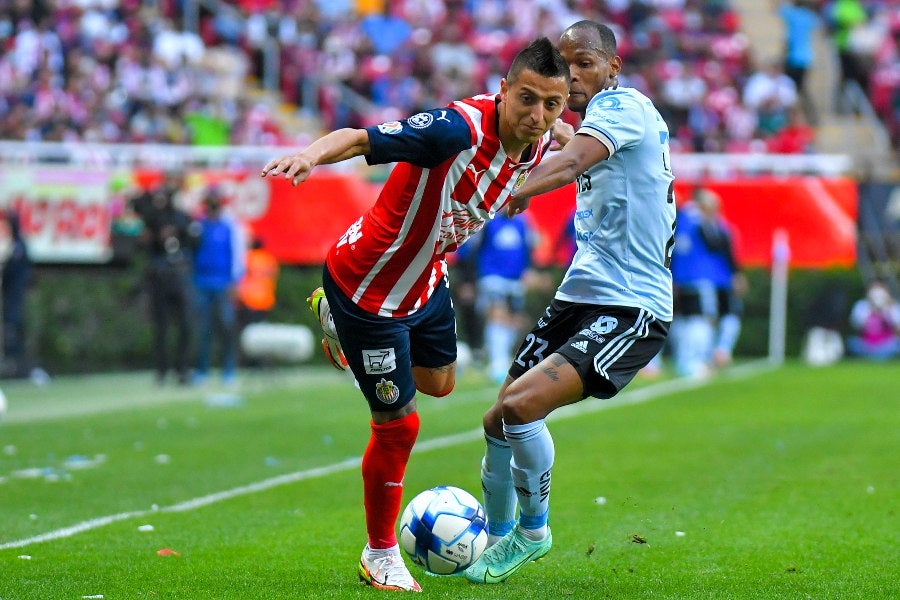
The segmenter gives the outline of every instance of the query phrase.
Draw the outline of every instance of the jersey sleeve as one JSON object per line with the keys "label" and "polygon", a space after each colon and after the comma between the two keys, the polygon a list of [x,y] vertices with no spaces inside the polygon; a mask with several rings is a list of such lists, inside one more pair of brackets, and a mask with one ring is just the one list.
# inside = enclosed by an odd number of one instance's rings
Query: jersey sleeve
{"label": "jersey sleeve", "polygon": [[475,133],[470,123],[456,110],[449,107],[419,113],[403,120],[388,122],[366,128],[369,136],[371,151],[365,158],[370,165],[397,162],[407,162],[420,167],[431,168],[439,164],[448,158],[472,146],[475,142]]}
{"label": "jersey sleeve", "polygon": [[576,133],[580,135],[590,135],[608,147],[611,156],[620,150],[641,142],[645,132],[645,117],[643,108],[637,98],[626,92],[618,90],[609,90],[598,93],[589,103],[584,120]]}

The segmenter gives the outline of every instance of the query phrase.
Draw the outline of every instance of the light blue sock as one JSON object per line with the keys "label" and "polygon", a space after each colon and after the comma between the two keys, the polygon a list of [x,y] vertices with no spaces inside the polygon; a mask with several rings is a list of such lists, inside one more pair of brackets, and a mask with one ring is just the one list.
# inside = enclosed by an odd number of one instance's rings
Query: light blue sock
{"label": "light blue sock", "polygon": [[551,482],[551,471],[554,460],[555,452],[552,437],[543,419],[531,423],[520,425],[503,424],[504,434],[511,448],[513,457],[511,469],[516,493],[518,497],[520,510],[519,525],[524,535],[533,539],[542,539],[546,536]]}
{"label": "light blue sock", "polygon": [[488,350],[489,366],[491,378],[497,382],[504,382],[510,366],[512,347],[516,340],[517,332],[515,328],[499,322],[489,322],[485,329],[485,346]]}
{"label": "light blue sock", "polygon": [[515,524],[517,501],[510,467],[512,452],[508,443],[504,441],[485,434],[486,450],[482,463],[481,476],[484,506],[488,521],[489,544],[494,543],[511,531]]}
{"label": "light blue sock", "polygon": [[718,329],[718,337],[716,345],[717,349],[727,352],[730,357],[732,354],[740,333],[741,327],[741,320],[736,314],[726,314],[720,318]]}

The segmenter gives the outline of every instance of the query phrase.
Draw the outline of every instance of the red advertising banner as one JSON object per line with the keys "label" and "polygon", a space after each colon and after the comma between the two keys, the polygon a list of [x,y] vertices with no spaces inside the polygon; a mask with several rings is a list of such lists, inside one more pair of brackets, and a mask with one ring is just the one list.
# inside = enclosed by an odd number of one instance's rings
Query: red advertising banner
{"label": "red advertising banner", "polygon": [[[761,178],[705,182],[704,187],[718,193],[721,198],[721,212],[724,219],[731,224],[735,234],[735,255],[740,265],[748,267],[770,267],[772,260],[772,242],[775,232],[781,228],[787,233],[790,250],[790,266],[797,268],[851,267],[856,264],[858,184],[849,178],[790,177],[786,178]],[[676,196],[679,201],[689,198],[692,188],[676,186]]]}
{"label": "red advertising banner", "polygon": [[[858,187],[854,179],[838,177],[763,177],[705,181],[704,186],[720,194],[722,214],[734,229],[737,260],[745,267],[769,267],[773,236],[779,229],[787,232],[791,249],[791,266],[806,268],[851,267],[856,259]],[[329,248],[359,216],[375,202],[381,186],[355,175],[320,170],[301,186],[293,187],[285,179],[260,178],[258,171],[236,170],[191,170],[186,173],[187,193],[180,198],[181,207],[196,214],[204,192],[211,184],[220,187],[231,212],[285,264],[321,264]],[[0,206],[14,206],[21,214],[24,233],[36,262],[102,263],[111,259],[110,226],[123,211],[126,193],[156,184],[163,175],[157,170],[117,169],[114,173],[103,169],[57,165],[6,167],[0,171]],[[540,237],[534,261],[539,265],[566,265],[574,248],[567,235],[574,210],[574,185],[534,198],[528,211]],[[676,198],[680,204],[689,198],[696,184],[676,182]]]}
{"label": "red advertising banner", "polygon": [[[774,232],[782,229],[787,232],[791,249],[791,266],[806,268],[851,267],[856,261],[856,225],[858,194],[856,182],[849,178],[781,177],[707,181],[703,186],[720,194],[722,214],[735,231],[735,254],[743,267],[770,267]],[[354,176],[318,172],[300,186],[293,187],[283,179],[260,180],[257,174],[231,173],[233,209],[283,262],[291,264],[321,264],[330,247],[358,217],[374,203],[381,186]],[[565,237],[574,209],[574,185],[532,199],[529,211],[541,239],[534,258],[538,265],[567,264],[573,247]],[[685,183],[676,183],[676,198],[680,204],[689,198],[695,186]],[[222,174],[208,174],[210,180],[222,180]]]}
{"label": "red advertising banner", "polygon": [[[786,230],[791,251],[790,262],[792,267],[807,268],[852,267],[856,261],[858,186],[851,178],[796,177],[781,178],[762,178],[706,181],[703,187],[718,193],[721,198],[721,215],[733,228],[736,260],[744,267],[767,267],[771,265],[773,237],[777,230]],[[528,210],[540,234],[541,242],[536,251],[535,262],[540,265],[566,264],[573,245],[564,238],[574,210],[574,186],[568,186],[549,194],[533,199]],[[695,186],[676,182],[676,200],[680,204],[689,199]]]}
{"label": "red advertising banner", "polygon": [[295,188],[287,180],[267,178],[271,196],[267,211],[258,218],[249,221],[252,230],[282,262],[295,264],[322,264],[327,252],[353,222],[373,205],[380,189],[379,185],[371,184],[360,178],[327,173],[317,174]]}
{"label": "red advertising banner", "polygon": [[64,166],[40,166],[18,165],[0,169],[0,206],[14,208],[19,214],[23,234],[27,240],[32,260],[45,262],[102,263],[111,258],[110,235],[111,213],[108,201],[110,174],[107,170]]}

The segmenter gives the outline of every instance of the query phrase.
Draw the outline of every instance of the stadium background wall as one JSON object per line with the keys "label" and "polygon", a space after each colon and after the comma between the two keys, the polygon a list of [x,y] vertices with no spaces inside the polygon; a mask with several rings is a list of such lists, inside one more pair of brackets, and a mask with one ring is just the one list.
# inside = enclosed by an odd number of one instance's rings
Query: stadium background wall
{"label": "stadium background wall", "polygon": [[[152,368],[151,336],[147,298],[140,288],[142,261],[136,261],[131,265],[118,267],[53,266],[38,265],[34,283],[28,293],[26,324],[28,354],[52,375]],[[790,276],[787,350],[788,356],[798,356],[805,331],[815,324],[831,325],[844,332],[849,302],[863,294],[863,287],[856,269],[792,269]],[[769,276],[766,269],[749,269],[750,290],[746,302],[744,326],[735,354],[746,357],[767,355]],[[321,270],[320,266],[284,267],[278,285],[278,304],[270,318],[275,322],[315,325],[305,303],[307,292],[320,284]],[[532,292],[527,299],[529,315],[539,315],[548,300],[547,292]],[[560,268],[552,267],[551,271],[557,279],[561,274]],[[324,363],[324,359],[316,353],[312,363]]]}
{"label": "stadium background wall", "polygon": [[[141,293],[142,255],[135,250],[135,230],[123,219],[128,193],[153,184],[163,176],[161,169],[123,168],[94,172],[90,167],[41,164],[0,171],[0,206],[16,206],[23,214],[23,225],[38,264],[26,304],[28,354],[53,374],[151,367],[150,331],[146,295]],[[792,248],[787,352],[798,355],[804,333],[812,324],[844,329],[851,299],[862,296],[862,282],[856,268],[858,202],[874,202],[876,216],[891,213],[887,206],[900,187],[890,185],[872,194],[860,193],[856,181],[845,176],[747,175],[726,174],[718,177],[687,177],[680,179],[675,195],[682,203],[698,185],[716,190],[722,197],[723,212],[737,230],[737,253],[751,280],[742,335],[736,353],[759,357],[767,354],[769,267],[772,234],[780,227],[788,232]],[[305,307],[305,294],[319,284],[321,261],[328,246],[373,202],[382,182],[366,180],[357,173],[323,172],[296,190],[281,180],[262,180],[247,168],[223,170],[198,168],[187,171],[188,192],[183,199],[187,210],[195,210],[207,185],[214,184],[225,190],[235,213],[277,253],[285,264],[278,286],[278,305],[272,316],[273,321],[314,325]],[[574,201],[572,188],[565,188],[546,198],[535,199],[530,210],[543,236],[536,261],[559,277],[567,256],[552,253],[570,218]],[[529,314],[539,314],[547,301],[546,293],[529,295]]]}
{"label": "stadium background wall", "polygon": [[[127,237],[135,234],[135,217],[128,209],[128,199],[139,190],[157,185],[165,175],[160,169],[98,167],[36,164],[0,170],[0,205],[17,208],[34,261],[48,263],[102,264],[129,259]],[[792,266],[822,268],[837,266],[849,267],[855,263],[858,186],[854,179],[844,176],[763,175],[676,179],[675,198],[679,203],[688,199],[695,188],[701,185],[720,193],[723,214],[736,231],[735,249],[738,260],[745,266],[770,266],[773,233],[781,228],[789,233]],[[375,201],[383,183],[370,181],[356,173],[318,172],[297,189],[281,178],[260,179],[257,170],[196,168],[185,171],[186,191],[177,198],[181,208],[193,213],[199,212],[205,191],[212,185],[219,187],[228,209],[285,264],[312,265],[321,263],[332,243]],[[569,257],[553,253],[574,211],[574,187],[570,185],[533,200],[529,213],[541,236],[535,260],[542,265],[565,264]]]}

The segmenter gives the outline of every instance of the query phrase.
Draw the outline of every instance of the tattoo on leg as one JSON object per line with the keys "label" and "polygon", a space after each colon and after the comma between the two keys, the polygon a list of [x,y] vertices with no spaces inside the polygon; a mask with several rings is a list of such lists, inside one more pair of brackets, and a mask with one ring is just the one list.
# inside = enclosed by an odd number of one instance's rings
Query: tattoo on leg
{"label": "tattoo on leg", "polygon": [[549,363],[553,366],[546,366],[541,368],[542,372],[548,376],[552,381],[556,382],[560,381],[560,376],[557,370],[557,368],[569,362],[563,356],[556,354],[554,354],[549,357]]}
{"label": "tattoo on leg", "polygon": [[541,369],[553,382],[558,382],[560,378],[558,373],[555,368],[545,367]]}

